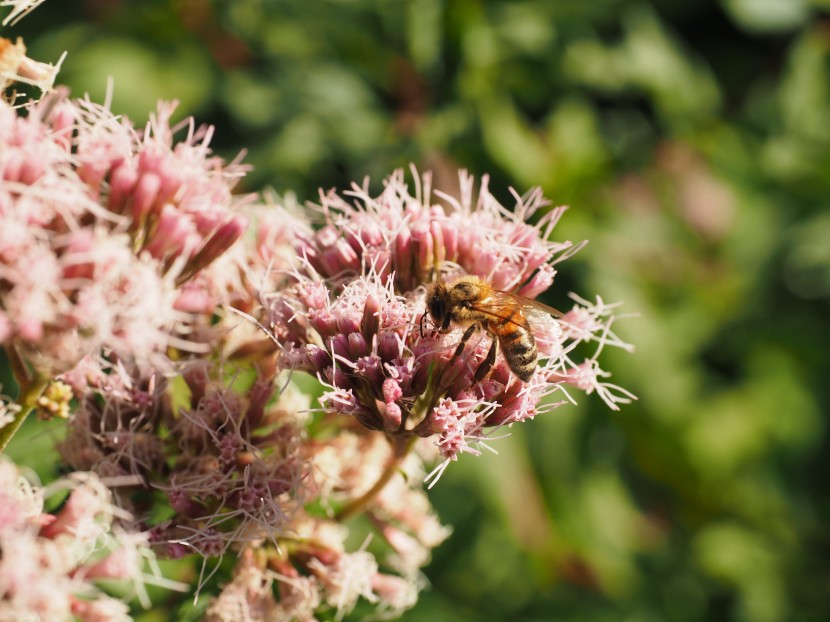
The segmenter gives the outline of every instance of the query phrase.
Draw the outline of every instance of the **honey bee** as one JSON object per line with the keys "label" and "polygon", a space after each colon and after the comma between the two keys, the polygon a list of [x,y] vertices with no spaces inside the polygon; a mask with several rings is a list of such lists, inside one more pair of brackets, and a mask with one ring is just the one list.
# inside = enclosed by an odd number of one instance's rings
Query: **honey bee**
{"label": "honey bee", "polygon": [[478,383],[495,363],[497,343],[511,371],[525,383],[529,380],[536,368],[538,351],[532,325],[527,318],[541,312],[561,317],[561,312],[528,298],[496,289],[485,280],[477,276],[469,275],[447,280],[434,281],[428,288],[426,299],[427,312],[421,318],[422,327],[428,313],[438,330],[445,333],[452,324],[467,328],[453,356],[460,355],[469,339],[477,329],[485,330],[492,338],[492,344],[485,360],[476,371],[474,381]]}

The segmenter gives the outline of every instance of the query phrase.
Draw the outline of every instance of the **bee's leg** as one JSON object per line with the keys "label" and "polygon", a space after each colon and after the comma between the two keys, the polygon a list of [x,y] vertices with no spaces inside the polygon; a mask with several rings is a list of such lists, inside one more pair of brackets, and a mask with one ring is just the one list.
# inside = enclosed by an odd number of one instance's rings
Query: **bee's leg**
{"label": "bee's leg", "polygon": [[479,326],[476,324],[471,324],[467,329],[463,335],[455,351],[451,360],[453,360],[461,355],[467,343],[472,335],[476,330]]}
{"label": "bee's leg", "polygon": [[486,358],[479,366],[476,371],[474,377],[474,384],[480,382],[487,374],[491,369],[495,362],[497,351],[498,340],[494,337],[492,337],[492,342]]}

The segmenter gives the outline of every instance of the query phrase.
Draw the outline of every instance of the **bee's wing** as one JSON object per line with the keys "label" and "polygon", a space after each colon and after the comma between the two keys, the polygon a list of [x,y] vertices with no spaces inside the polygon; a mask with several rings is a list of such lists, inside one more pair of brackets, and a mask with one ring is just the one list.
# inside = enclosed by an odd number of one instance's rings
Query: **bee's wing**
{"label": "bee's wing", "polygon": [[499,294],[508,297],[523,307],[523,310],[528,311],[529,316],[537,315],[539,313],[553,316],[555,318],[560,318],[564,316],[564,313],[553,307],[547,305],[536,300],[512,293],[499,291]]}
{"label": "bee's wing", "polygon": [[520,295],[498,290],[495,290],[492,296],[484,301],[474,304],[473,309],[497,319],[507,320],[512,314],[516,307],[520,308],[527,319],[549,316],[560,319],[564,314],[559,310],[535,300]]}
{"label": "bee's wing", "polygon": [[512,293],[496,290],[490,299],[474,305],[474,310],[492,317],[494,321],[501,320],[507,323],[525,327],[520,322],[510,319],[517,307],[521,308],[522,314],[533,333],[541,352],[550,353],[561,338],[561,328],[555,318],[561,318],[564,314],[558,310],[535,300]]}
{"label": "bee's wing", "polygon": [[532,329],[540,355],[553,355],[558,351],[562,336],[562,329],[557,319],[563,316],[561,312],[544,304],[531,301],[535,304],[527,304],[523,307],[523,311]]}

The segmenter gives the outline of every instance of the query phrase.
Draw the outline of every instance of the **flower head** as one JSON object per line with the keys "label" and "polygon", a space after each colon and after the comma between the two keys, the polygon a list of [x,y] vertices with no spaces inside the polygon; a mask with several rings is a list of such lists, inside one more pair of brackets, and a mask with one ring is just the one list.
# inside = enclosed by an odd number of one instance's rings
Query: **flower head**
{"label": "flower head", "polygon": [[[161,104],[143,134],[105,108],[86,100],[68,100],[62,92],[27,106],[27,115],[0,101],[0,211],[4,224],[0,236],[0,344],[14,343],[45,376],[67,371],[85,356],[99,353],[165,367],[163,352],[170,345],[187,349],[193,313],[210,313],[229,297],[227,291],[244,287],[201,275],[241,239],[249,220],[242,210],[247,199],[233,196],[233,187],[246,170],[237,163],[226,164],[209,152],[210,128],[197,128],[190,122],[183,140],[173,140],[179,127],[170,123],[175,104]],[[191,281],[198,285],[180,290]]]}
{"label": "flower head", "polygon": [[[96,476],[88,473],[74,473],[45,489],[26,480],[9,461],[1,460],[0,466],[0,539],[0,618],[7,620],[41,619],[48,620],[66,620],[76,616],[83,620],[128,620],[126,606],[103,593],[94,581],[101,578],[130,581],[145,604],[149,606],[144,589],[145,581],[155,579],[145,575],[144,563],[153,557],[145,547],[146,536],[136,532],[127,532],[115,525],[116,516],[125,519],[129,517],[113,505],[110,492]],[[67,489],[70,494],[56,514],[44,512],[44,499]],[[181,587],[162,580],[169,587]],[[106,611],[111,617],[101,618]]]}
{"label": "flower head", "polygon": [[[192,368],[184,377],[190,401],[173,409],[168,399],[169,383],[156,376],[139,380],[127,373],[106,375],[108,384],[85,396],[60,449],[67,463],[112,476],[131,476],[165,494],[172,516],[152,529],[152,542],[167,547],[167,552],[175,557],[185,552],[197,552],[209,557],[222,555],[236,542],[276,538],[303,498],[304,466],[299,455],[301,431],[294,414],[271,402],[275,390],[273,378],[262,379],[242,393],[210,378],[204,366]],[[141,498],[140,489],[133,498]]]}
{"label": "flower head", "polygon": [[[387,180],[382,195],[372,199],[365,188],[355,187],[350,194],[358,200],[352,205],[332,192],[321,198],[326,225],[312,236],[299,241],[297,251],[304,261],[293,273],[294,285],[264,297],[270,327],[283,349],[283,364],[315,374],[329,389],[320,400],[324,411],[349,415],[367,428],[395,436],[435,437],[435,443],[445,460],[455,460],[460,453],[478,453],[486,444],[489,428],[522,421],[563,403],[545,399],[569,385],[598,391],[611,407],[632,397],[624,391],[598,381],[605,374],[597,366],[596,357],[606,344],[625,345],[610,331],[613,316],[606,305],[591,305],[581,299],[561,320],[537,312],[532,325],[539,364],[526,382],[516,377],[502,357],[490,360],[495,332],[451,324],[424,331],[425,287],[432,279],[467,273],[479,277],[494,288],[533,298],[551,285],[557,264],[580,247],[569,242],[553,242],[548,239],[564,208],[549,210],[532,225],[525,221],[546,205],[538,190],[517,199],[512,212],[502,207],[488,191],[486,177],[475,201],[472,178],[462,172],[460,199],[443,196],[447,207],[429,204],[429,177],[412,197],[400,171]],[[575,380],[586,364],[575,357],[578,344],[594,342],[597,348],[589,366],[597,370],[591,380]]]}
{"label": "flower head", "polygon": [[549,237],[566,208],[557,207],[545,212],[534,225],[528,221],[548,205],[538,189],[522,197],[515,194],[516,204],[512,212],[501,205],[489,191],[487,177],[482,178],[477,198],[474,192],[474,178],[465,172],[460,173],[461,193],[458,198],[436,192],[446,205],[431,204],[431,177],[427,174],[416,180],[416,194],[412,197],[402,171],[398,170],[384,182],[384,191],[377,197],[371,197],[367,186],[355,186],[343,195],[356,201],[351,203],[333,191],[321,195],[319,208],[324,218],[324,226],[312,236],[301,239],[297,245],[298,254],[307,258],[312,269],[323,278],[335,280],[365,272],[372,266],[382,278],[393,274],[394,290],[399,293],[411,292],[440,275],[453,271],[481,276],[499,290],[512,291],[533,298],[551,285],[555,274],[554,265],[576,252],[583,244],[550,241]]}

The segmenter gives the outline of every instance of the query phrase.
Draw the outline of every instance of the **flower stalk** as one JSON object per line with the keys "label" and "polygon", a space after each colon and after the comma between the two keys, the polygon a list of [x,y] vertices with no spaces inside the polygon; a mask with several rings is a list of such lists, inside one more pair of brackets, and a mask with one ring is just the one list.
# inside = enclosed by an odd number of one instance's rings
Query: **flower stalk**
{"label": "flower stalk", "polygon": [[381,475],[368,491],[349,502],[335,514],[335,521],[343,523],[362,513],[385,487],[399,470],[402,463],[413,448],[418,437],[411,435],[390,437],[390,441],[393,445],[393,452]]}
{"label": "flower stalk", "polygon": [[17,402],[21,407],[20,411],[16,413],[12,421],[0,429],[0,453],[4,452],[6,447],[25,421],[28,416],[37,406],[37,402],[47,385],[49,379],[37,373],[30,374],[16,347],[12,346],[5,349],[10,368],[19,386],[19,392]]}

